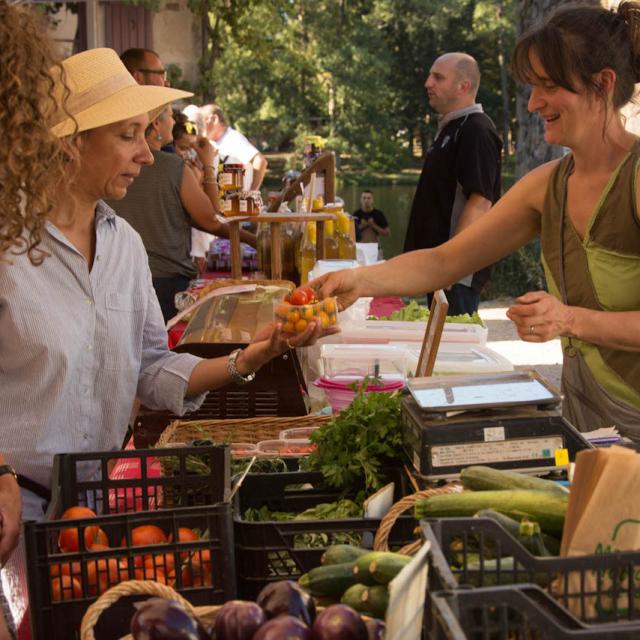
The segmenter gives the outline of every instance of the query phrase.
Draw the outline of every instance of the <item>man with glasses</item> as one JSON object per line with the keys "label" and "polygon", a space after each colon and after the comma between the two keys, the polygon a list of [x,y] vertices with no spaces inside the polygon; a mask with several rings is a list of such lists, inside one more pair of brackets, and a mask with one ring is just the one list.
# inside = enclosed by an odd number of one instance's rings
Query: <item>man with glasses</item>
{"label": "man with glasses", "polygon": [[141,48],[130,48],[120,55],[122,61],[128,70],[139,84],[144,85],[169,86],[167,78],[167,73],[157,53],[153,50]]}

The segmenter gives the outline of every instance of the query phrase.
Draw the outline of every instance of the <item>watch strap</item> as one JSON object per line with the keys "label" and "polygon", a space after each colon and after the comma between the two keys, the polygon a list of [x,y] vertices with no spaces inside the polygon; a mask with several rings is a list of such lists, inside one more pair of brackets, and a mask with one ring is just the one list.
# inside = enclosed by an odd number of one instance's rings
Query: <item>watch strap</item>
{"label": "watch strap", "polygon": [[6,475],[8,474],[13,475],[14,479],[18,480],[17,475],[13,467],[7,464],[3,464],[1,465],[0,466],[0,476]]}
{"label": "watch strap", "polygon": [[236,362],[239,355],[242,351],[242,349],[236,349],[230,353],[227,363],[227,370],[233,382],[239,385],[244,385],[252,382],[255,378],[256,372],[251,372],[244,375],[238,371]]}

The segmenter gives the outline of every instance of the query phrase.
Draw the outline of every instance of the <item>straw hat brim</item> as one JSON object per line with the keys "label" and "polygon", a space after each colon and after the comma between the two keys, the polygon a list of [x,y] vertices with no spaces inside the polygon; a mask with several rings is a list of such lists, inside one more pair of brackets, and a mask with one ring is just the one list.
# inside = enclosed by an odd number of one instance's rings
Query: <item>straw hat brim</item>
{"label": "straw hat brim", "polygon": [[132,118],[145,113],[149,114],[150,119],[157,117],[164,107],[176,100],[191,97],[193,93],[167,87],[135,84],[124,88],[89,107],[55,125],[51,130],[54,135],[62,137]]}

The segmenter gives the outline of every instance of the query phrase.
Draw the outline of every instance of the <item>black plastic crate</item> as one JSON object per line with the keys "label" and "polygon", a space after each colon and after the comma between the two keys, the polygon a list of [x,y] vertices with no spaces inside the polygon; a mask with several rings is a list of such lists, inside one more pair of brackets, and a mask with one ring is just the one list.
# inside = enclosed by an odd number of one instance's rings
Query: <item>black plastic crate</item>
{"label": "black plastic crate", "polygon": [[[56,482],[47,522],[25,522],[25,540],[27,555],[27,573],[33,636],[36,640],[63,640],[79,638],[79,625],[86,610],[101,592],[123,580],[132,579],[154,579],[169,584],[195,605],[222,603],[236,595],[231,504],[219,502],[227,495],[229,460],[228,447],[197,447],[162,450],[57,455],[54,465]],[[103,615],[96,626],[96,639],[107,640],[126,635],[133,610],[132,603],[141,597],[130,597],[121,600]],[[199,530],[200,538],[190,542],[168,542],[131,547],[132,529],[143,525],[154,525],[176,540],[180,527]],[[124,480],[109,480],[107,473],[111,461],[119,458],[138,459],[141,478]],[[59,550],[59,535],[66,529],[78,529],[78,551],[64,553]],[[95,518],[59,520],[64,510],[75,505],[89,507],[100,514]],[[165,467],[169,462],[176,475],[157,478],[148,476],[152,457],[159,457]],[[99,527],[108,539],[108,547],[97,551],[87,549],[85,535],[90,526],[89,540],[103,542],[95,527]],[[191,475],[188,470],[194,460],[210,465],[211,473],[207,475]],[[90,473],[93,480],[81,481],[77,476]]]}
{"label": "black plastic crate", "polygon": [[[544,588],[566,613],[572,612],[585,623],[629,622],[640,618],[640,552],[627,551],[576,557],[541,557],[532,555],[496,521],[480,518],[446,518],[422,520],[423,536],[431,542],[429,581],[431,592],[438,590],[452,590],[513,584],[532,583]],[[640,638],[640,622],[637,631]]]}
{"label": "black plastic crate", "polygon": [[[314,520],[250,522],[242,520],[246,509],[265,506],[271,511],[301,512],[322,503],[333,502],[347,496],[323,487],[323,474],[316,472],[293,472],[289,473],[247,475],[235,497],[234,506],[234,529],[238,594],[240,598],[253,599],[264,585],[270,582],[285,579],[297,579],[303,574],[320,564],[320,558],[328,545],[344,541],[345,534],[356,536],[364,547],[370,547],[380,523],[379,519],[353,518],[337,520]],[[400,547],[415,540],[413,533],[417,523],[412,516],[401,516],[390,534],[390,547]],[[394,502],[414,491],[404,471],[398,469],[390,479],[395,481]],[[319,546],[308,546],[309,536],[320,536]]]}
{"label": "black plastic crate", "polygon": [[619,623],[588,625],[571,615],[536,585],[524,584],[509,587],[505,586],[489,587],[467,590],[432,592],[431,597],[434,627],[428,637],[433,640],[609,640],[637,640],[640,636],[640,623]]}
{"label": "black plastic crate", "polygon": [[[68,506],[77,505],[86,506],[101,514],[106,514],[189,506],[200,506],[224,501],[229,494],[230,482],[230,454],[227,446],[204,446],[200,447],[179,447],[65,454],[55,455],[52,486],[52,499],[47,514],[47,519],[59,518]],[[117,460],[125,460],[129,464],[137,466],[134,478],[113,479],[108,476]],[[162,475],[157,478],[152,471],[159,465]]]}

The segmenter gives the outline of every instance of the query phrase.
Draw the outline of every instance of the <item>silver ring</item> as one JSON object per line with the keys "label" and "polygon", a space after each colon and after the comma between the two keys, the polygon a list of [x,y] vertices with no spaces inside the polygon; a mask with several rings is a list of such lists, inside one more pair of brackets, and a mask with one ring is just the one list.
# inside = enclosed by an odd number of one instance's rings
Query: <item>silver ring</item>
{"label": "silver ring", "polygon": [[291,344],[289,338],[286,339],[286,344],[289,349],[293,349],[296,348],[292,345]]}
{"label": "silver ring", "polygon": [[533,325],[532,324],[529,328],[529,335],[534,335],[535,333],[535,326]]}

